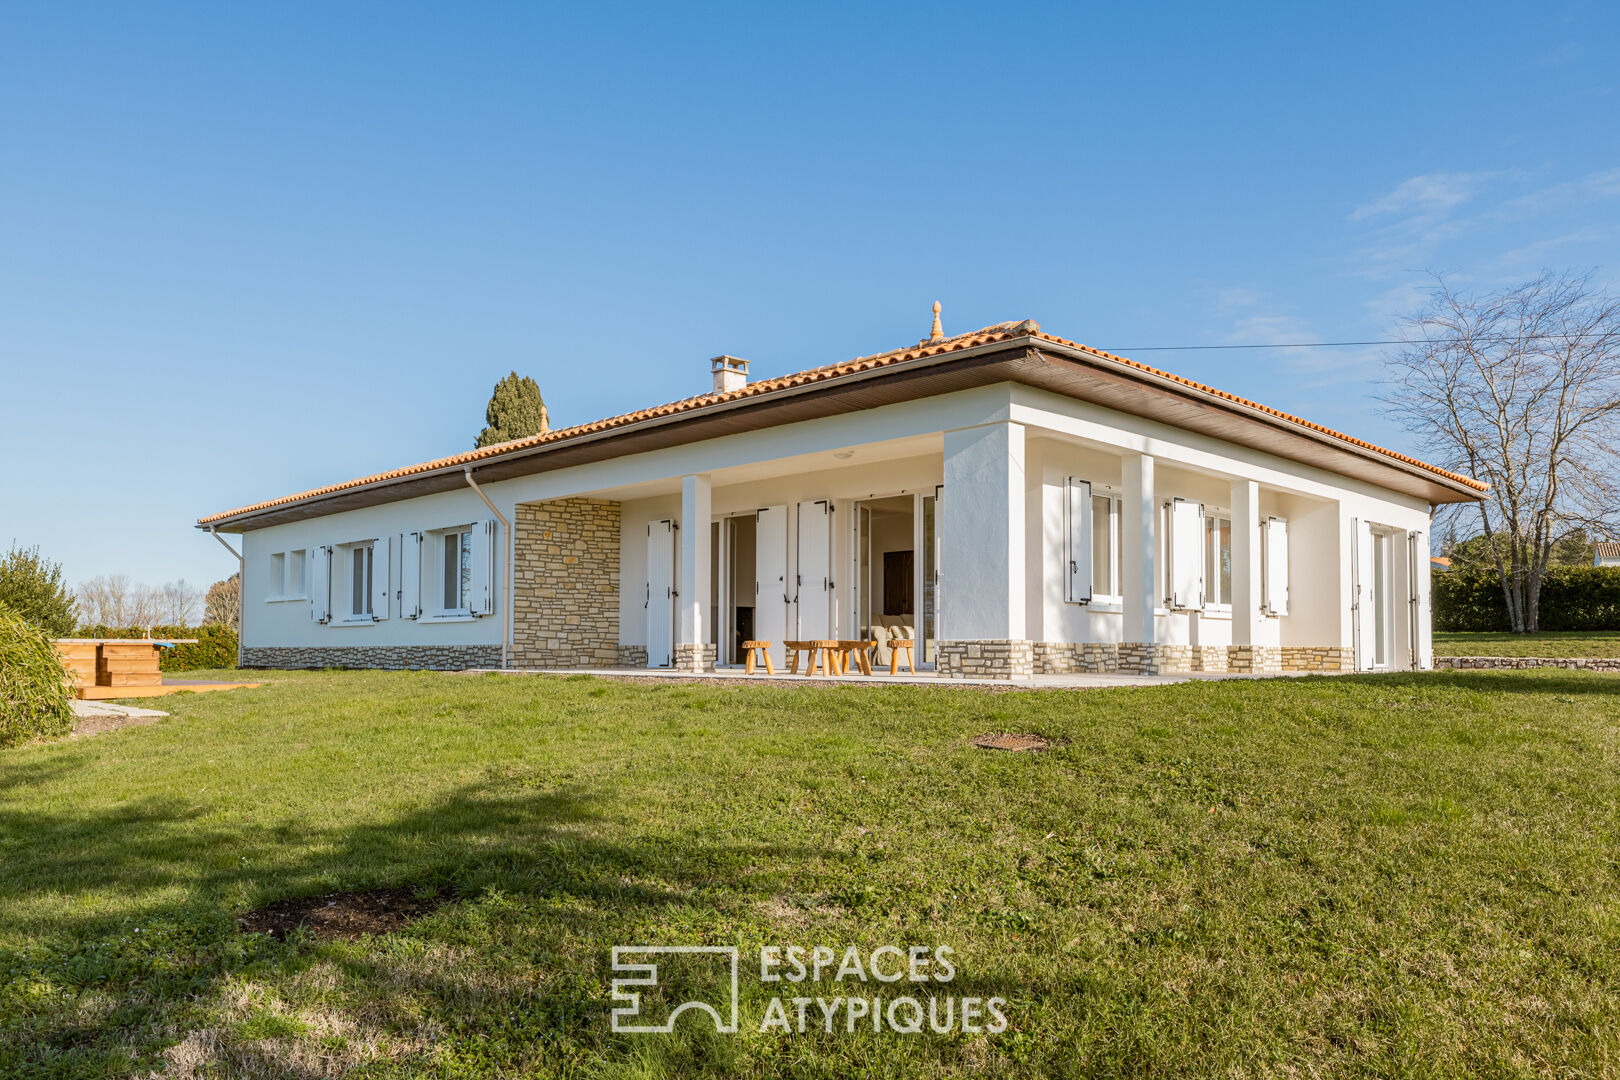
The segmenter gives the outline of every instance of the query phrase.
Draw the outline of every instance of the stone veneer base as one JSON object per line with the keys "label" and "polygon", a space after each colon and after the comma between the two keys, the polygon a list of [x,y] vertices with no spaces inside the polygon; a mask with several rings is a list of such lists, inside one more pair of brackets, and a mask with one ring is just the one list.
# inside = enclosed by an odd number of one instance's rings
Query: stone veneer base
{"label": "stone veneer base", "polygon": [[501,667],[502,651],[499,645],[469,646],[350,646],[244,647],[242,667],[254,668],[305,669],[340,668],[403,670],[460,670]]}
{"label": "stone veneer base", "polygon": [[1315,646],[1261,646],[1257,645],[1199,646],[1133,643],[1096,643],[1032,642],[1033,674],[1117,673],[1148,674],[1191,672],[1271,674],[1293,671],[1339,672],[1353,670],[1353,650],[1343,647]]}
{"label": "stone veneer base", "polygon": [[972,679],[1024,679],[1035,674],[1033,643],[1026,639],[942,640],[936,644],[936,674],[943,678]]}
{"label": "stone veneer base", "polygon": [[712,672],[716,669],[717,655],[717,647],[710,644],[678,643],[673,646],[672,670],[699,673]]}

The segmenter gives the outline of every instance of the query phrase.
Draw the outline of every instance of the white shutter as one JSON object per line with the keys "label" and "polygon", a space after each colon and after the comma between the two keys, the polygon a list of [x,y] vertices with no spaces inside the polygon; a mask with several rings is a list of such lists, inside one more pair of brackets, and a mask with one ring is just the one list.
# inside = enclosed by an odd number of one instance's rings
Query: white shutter
{"label": "white shutter", "polygon": [[1196,610],[1203,608],[1204,513],[1202,504],[1179,498],[1171,499],[1169,517],[1169,608],[1176,610]]}
{"label": "white shutter", "polygon": [[330,606],[330,588],[331,548],[327,546],[317,546],[313,551],[309,574],[310,582],[311,619],[317,623],[328,623],[331,617]]}
{"label": "white shutter", "polygon": [[1351,551],[1352,559],[1352,639],[1355,669],[1361,671],[1372,670],[1374,665],[1373,636],[1377,631],[1373,594],[1373,543],[1369,525],[1358,518],[1353,518]]}
{"label": "white shutter", "polygon": [[373,541],[372,570],[372,616],[375,621],[386,621],[390,616],[393,591],[391,587],[390,556],[393,538],[384,536]]}
{"label": "white shutter", "polygon": [[1288,615],[1288,568],[1289,556],[1287,520],[1275,517],[1267,517],[1263,531],[1263,538],[1262,609],[1266,615],[1276,617]]}
{"label": "white shutter", "polygon": [[471,545],[471,596],[467,599],[470,609],[474,615],[491,615],[495,611],[493,570],[497,562],[495,553],[496,523],[492,518],[473,523],[469,538]]}
{"label": "white shutter", "polygon": [[1091,541],[1092,535],[1092,491],[1090,482],[1071,477],[1066,481],[1065,512],[1068,599],[1072,602],[1089,603],[1093,594]]}
{"label": "white shutter", "polygon": [[770,649],[774,663],[781,665],[786,663],[784,641],[788,636],[787,557],[787,506],[763,507],[756,512],[755,556],[756,580],[754,594],[754,638],[772,642]]}
{"label": "white shutter", "polygon": [[401,535],[400,574],[400,611],[402,619],[418,619],[422,612],[420,599],[422,534],[418,531]]}
{"label": "white shutter", "polygon": [[795,590],[798,612],[798,638],[807,640],[826,639],[832,637],[831,578],[831,505],[826,501],[800,502],[797,507],[797,564]]}
{"label": "white shutter", "polygon": [[1432,646],[1429,583],[1429,562],[1430,556],[1427,536],[1422,530],[1408,533],[1411,625],[1410,637],[1412,666],[1414,670],[1429,670],[1432,666]]}
{"label": "white shutter", "polygon": [[667,667],[671,665],[674,634],[675,560],[676,556],[674,521],[666,519],[649,524],[647,547],[647,643],[649,667]]}

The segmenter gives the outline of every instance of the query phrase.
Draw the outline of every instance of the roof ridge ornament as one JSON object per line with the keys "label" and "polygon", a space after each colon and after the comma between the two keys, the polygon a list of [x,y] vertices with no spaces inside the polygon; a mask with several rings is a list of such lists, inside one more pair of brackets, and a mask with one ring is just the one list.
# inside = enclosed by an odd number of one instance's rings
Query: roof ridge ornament
{"label": "roof ridge ornament", "polygon": [[936,300],[932,305],[933,319],[929,340],[932,344],[944,340],[944,336],[940,317],[941,307],[940,302]]}

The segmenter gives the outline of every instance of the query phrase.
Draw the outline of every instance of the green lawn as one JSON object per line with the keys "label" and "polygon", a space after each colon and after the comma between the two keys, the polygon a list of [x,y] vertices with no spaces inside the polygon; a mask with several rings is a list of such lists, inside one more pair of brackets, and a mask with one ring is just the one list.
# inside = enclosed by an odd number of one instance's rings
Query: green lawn
{"label": "green lawn", "polygon": [[[593,679],[392,673],[269,674],[262,689],[167,698],[164,723],[0,753],[0,1076],[369,1076],[797,1076],[1616,1076],[1620,1050],[1620,676],[1562,672],[1471,672],[1209,683],[1106,691],[998,693],[938,688],[641,686]],[[607,1017],[614,944],[950,945],[958,976],[932,992],[1008,998],[1004,1034],[825,1034],[757,1031],[768,997],[793,992],[763,984],[745,959],[741,1034],[703,1033],[688,1015],[676,1035],[613,1035]],[[398,884],[451,887],[459,900],[399,933],[353,943],[238,935],[234,916],[279,896]],[[1068,742],[1045,755],[979,751],[967,741],[985,731],[1036,732]],[[906,990],[825,982],[803,994],[897,997]]]}
{"label": "green lawn", "polygon": [[1436,656],[1478,656],[1620,658],[1620,631],[1599,631],[1594,632],[1550,632],[1530,634],[1496,633],[1435,633],[1433,646]]}

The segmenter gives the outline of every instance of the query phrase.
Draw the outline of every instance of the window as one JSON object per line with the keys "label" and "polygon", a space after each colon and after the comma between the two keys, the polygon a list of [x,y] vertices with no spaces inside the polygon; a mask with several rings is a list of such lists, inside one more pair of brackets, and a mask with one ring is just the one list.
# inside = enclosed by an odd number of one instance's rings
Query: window
{"label": "window", "polygon": [[306,549],[295,549],[287,553],[285,583],[283,596],[290,600],[300,600],[305,599],[307,590]]}
{"label": "window", "polygon": [[384,539],[362,541],[341,545],[333,549],[331,595],[334,623],[361,625],[388,619],[390,611],[390,596],[389,541]]}
{"label": "window", "polygon": [[1229,609],[1232,603],[1231,518],[1210,513],[1205,518],[1205,555],[1204,582],[1206,607],[1223,608]]}
{"label": "window", "polygon": [[1123,592],[1120,580],[1123,545],[1123,517],[1120,499],[1114,495],[1094,493],[1092,497],[1092,544],[1093,586],[1096,599],[1117,601]]}
{"label": "window", "polygon": [[351,546],[349,553],[350,616],[356,618],[372,615],[372,593],[374,560],[372,544]]}
{"label": "window", "polygon": [[1070,477],[1067,482],[1065,519],[1068,584],[1068,599],[1072,602],[1093,603],[1118,603],[1122,591],[1120,583],[1123,519],[1119,497],[1105,493],[1089,482]]}
{"label": "window", "polygon": [[285,568],[286,558],[285,553],[278,552],[270,555],[266,590],[266,601],[275,601],[284,599],[286,594],[285,579]]}
{"label": "window", "polygon": [[461,612],[469,609],[472,581],[472,542],[471,529],[442,533],[442,611],[447,612]]}

